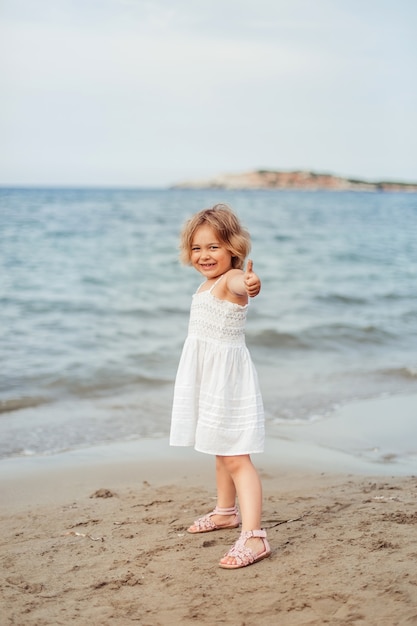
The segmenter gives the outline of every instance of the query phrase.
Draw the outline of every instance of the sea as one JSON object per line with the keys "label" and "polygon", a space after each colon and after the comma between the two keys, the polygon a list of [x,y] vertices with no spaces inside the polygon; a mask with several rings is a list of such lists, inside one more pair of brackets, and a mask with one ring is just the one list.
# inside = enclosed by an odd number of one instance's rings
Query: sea
{"label": "sea", "polygon": [[251,300],[247,324],[247,343],[259,376],[265,406],[267,438],[279,437],[281,425],[330,420],[340,407],[359,400],[417,394],[417,195],[412,193],[240,190],[4,188],[0,188],[0,458],[55,454],[109,443],[168,437],[175,372],[187,330],[191,296],[203,279],[194,269],[180,264],[177,246],[182,225],[194,212],[219,202],[229,203],[251,233],[253,266],[263,282],[260,296]]}

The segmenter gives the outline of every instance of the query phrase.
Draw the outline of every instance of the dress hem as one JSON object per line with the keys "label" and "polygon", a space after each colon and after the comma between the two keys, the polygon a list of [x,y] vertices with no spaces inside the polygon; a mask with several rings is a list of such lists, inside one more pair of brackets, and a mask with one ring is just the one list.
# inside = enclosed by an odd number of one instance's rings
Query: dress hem
{"label": "dress hem", "polygon": [[192,444],[185,444],[169,443],[170,447],[193,447],[194,450],[200,453],[209,455],[214,456],[242,456],[256,454],[262,454],[264,451],[264,449],[258,449],[249,451],[237,452],[215,452],[211,451],[203,450],[197,447]]}

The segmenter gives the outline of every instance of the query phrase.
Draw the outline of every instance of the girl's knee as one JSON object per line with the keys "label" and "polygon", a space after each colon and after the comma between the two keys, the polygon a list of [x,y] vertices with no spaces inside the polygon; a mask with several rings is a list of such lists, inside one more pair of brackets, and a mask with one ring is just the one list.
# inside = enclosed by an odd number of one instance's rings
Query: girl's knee
{"label": "girl's knee", "polygon": [[223,467],[230,473],[234,473],[244,467],[251,462],[249,455],[240,455],[236,456],[225,456],[217,457],[217,462]]}

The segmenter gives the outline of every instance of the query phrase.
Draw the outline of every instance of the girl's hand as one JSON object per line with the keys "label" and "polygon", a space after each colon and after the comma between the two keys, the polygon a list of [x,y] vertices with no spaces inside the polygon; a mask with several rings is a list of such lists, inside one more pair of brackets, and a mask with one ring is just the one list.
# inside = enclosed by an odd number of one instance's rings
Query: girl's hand
{"label": "girl's hand", "polygon": [[261,289],[261,282],[258,276],[253,270],[253,261],[248,259],[246,270],[244,274],[244,281],[245,289],[249,297],[253,298],[258,295]]}

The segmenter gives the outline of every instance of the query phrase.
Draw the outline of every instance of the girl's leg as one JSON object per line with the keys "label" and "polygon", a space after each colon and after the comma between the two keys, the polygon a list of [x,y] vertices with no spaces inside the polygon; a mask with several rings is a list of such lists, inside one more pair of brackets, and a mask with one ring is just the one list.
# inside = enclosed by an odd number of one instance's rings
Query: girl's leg
{"label": "girl's leg", "polygon": [[[240,455],[242,456],[223,457],[219,457],[223,466],[222,472],[229,475],[235,487],[239,502],[242,519],[242,531],[255,530],[261,529],[262,502],[262,486],[258,473],[251,460],[249,455]],[[264,544],[261,538],[250,537],[246,543],[247,547],[251,549],[256,556],[264,551]],[[235,563],[235,557],[224,556],[220,563],[234,565]]]}
{"label": "girl's leg", "polygon": [[236,488],[232,478],[223,460],[224,457],[216,456],[216,475],[217,497],[217,505],[221,508],[227,508],[235,506],[236,502]]}
{"label": "girl's leg", "polygon": [[[242,530],[253,530],[261,528],[262,501],[262,485],[258,473],[251,460],[249,455],[238,455],[240,456],[222,457],[218,457],[222,466],[221,475],[225,474],[233,484],[238,497],[242,519]],[[233,506],[234,502],[226,506]]]}
{"label": "girl's leg", "polygon": [[[236,489],[230,474],[222,461],[222,457],[216,457],[216,475],[217,497],[217,506],[220,508],[233,508],[236,503]],[[229,525],[235,522],[236,516],[235,514],[229,515],[217,515],[215,514],[210,517],[213,522],[220,527]],[[188,530],[195,533],[198,529],[194,523]]]}

